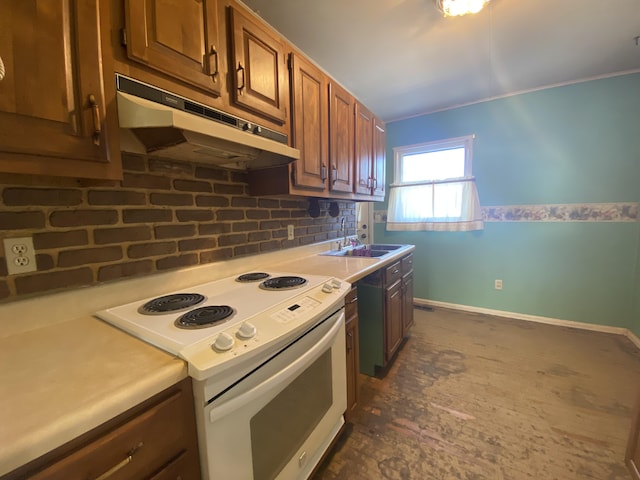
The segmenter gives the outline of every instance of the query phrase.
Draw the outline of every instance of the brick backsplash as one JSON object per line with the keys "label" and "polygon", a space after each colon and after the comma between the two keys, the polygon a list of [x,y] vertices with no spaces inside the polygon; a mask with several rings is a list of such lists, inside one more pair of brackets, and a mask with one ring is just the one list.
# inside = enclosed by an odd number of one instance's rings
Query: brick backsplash
{"label": "brick backsplash", "polygon": [[[0,301],[9,301],[56,290],[74,288],[167,270],[214,262],[244,255],[251,255],[313,243],[339,237],[340,217],[345,217],[349,232],[355,232],[355,203],[350,201],[337,201],[340,212],[338,217],[329,216],[329,200],[320,200],[320,215],[313,219],[308,213],[309,199],[291,196],[271,197],[251,197],[247,192],[246,175],[241,172],[183,162],[177,162],[123,154],[124,176],[122,182],[89,182],[90,186],[78,186],[76,182],[44,181],[39,178],[37,187],[14,176],[7,182],[0,177],[0,230],[2,238],[32,236],[36,255],[37,272],[8,276],[3,249],[0,261]],[[294,224],[295,240],[287,241],[287,227]]]}

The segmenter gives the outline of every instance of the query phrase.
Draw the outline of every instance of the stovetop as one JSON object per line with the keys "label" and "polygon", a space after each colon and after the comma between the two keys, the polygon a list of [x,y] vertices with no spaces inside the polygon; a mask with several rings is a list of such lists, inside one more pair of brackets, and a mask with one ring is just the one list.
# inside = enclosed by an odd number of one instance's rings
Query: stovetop
{"label": "stovetop", "polygon": [[[315,275],[302,275],[270,271],[266,272],[246,272],[252,278],[254,273],[261,273],[269,277],[245,282],[238,281],[238,275],[143,299],[97,312],[96,316],[149,343],[190,362],[190,369],[207,370],[248,352],[264,349],[269,345],[282,342],[284,338],[298,334],[329,311],[341,307],[349,287],[348,283],[331,277]],[[142,307],[155,298],[180,294],[200,300],[197,304],[177,311],[142,313]],[[182,317],[199,309],[210,309],[224,307],[231,311],[230,316],[210,326],[181,327],[180,322]],[[281,277],[300,277],[304,280],[301,285],[281,290],[271,290],[265,283]],[[193,365],[205,356],[207,360],[200,366]],[[288,279],[284,282],[296,284],[301,281]],[[173,298],[164,301],[171,303]]]}

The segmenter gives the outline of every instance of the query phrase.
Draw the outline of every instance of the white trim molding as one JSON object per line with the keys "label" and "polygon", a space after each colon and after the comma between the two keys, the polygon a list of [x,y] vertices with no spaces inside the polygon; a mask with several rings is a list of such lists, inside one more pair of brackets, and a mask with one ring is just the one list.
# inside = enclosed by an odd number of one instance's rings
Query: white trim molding
{"label": "white trim molding", "polygon": [[586,330],[622,335],[628,338],[636,347],[640,349],[640,339],[632,332],[628,329],[623,327],[617,327],[566,320],[507,311],[497,310],[480,307],[438,301],[426,299],[414,298],[413,304],[417,307],[437,307],[470,312],[475,313],[479,313],[534,322]]}

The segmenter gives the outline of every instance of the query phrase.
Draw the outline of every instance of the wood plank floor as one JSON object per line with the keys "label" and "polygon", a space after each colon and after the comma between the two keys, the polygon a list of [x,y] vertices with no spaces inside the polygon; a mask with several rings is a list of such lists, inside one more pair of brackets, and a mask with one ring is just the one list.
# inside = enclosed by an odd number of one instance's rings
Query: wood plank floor
{"label": "wood plank floor", "polygon": [[622,336],[443,309],[428,311],[416,309],[416,324],[393,365],[382,379],[362,376],[360,408],[330,456],[315,476],[314,480],[346,479],[353,480],[450,480],[526,480],[625,480],[630,478],[624,464],[624,455],[633,406],[640,383],[640,353],[630,341]]}

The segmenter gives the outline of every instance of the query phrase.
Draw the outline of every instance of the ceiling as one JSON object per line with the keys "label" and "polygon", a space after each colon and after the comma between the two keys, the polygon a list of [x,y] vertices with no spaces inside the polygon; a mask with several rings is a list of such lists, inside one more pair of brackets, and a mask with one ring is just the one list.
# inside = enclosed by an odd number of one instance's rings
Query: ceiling
{"label": "ceiling", "polygon": [[389,121],[525,91],[640,70],[640,47],[635,37],[640,36],[640,0],[493,0],[480,14],[445,18],[436,8],[433,0],[242,0],[248,6],[306,54],[382,119]]}

